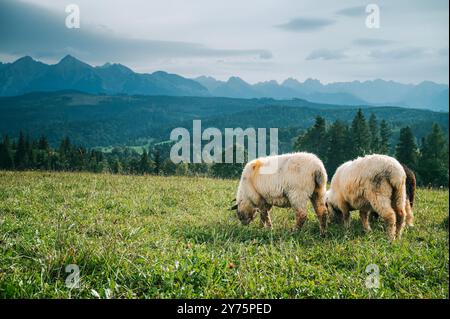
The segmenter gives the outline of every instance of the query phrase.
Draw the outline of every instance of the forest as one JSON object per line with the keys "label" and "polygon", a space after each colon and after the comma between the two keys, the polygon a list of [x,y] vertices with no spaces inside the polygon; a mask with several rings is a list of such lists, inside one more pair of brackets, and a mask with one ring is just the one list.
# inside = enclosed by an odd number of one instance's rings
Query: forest
{"label": "forest", "polygon": [[[305,151],[314,153],[322,159],[331,178],[337,167],[341,164],[356,157],[374,153],[392,155],[416,172],[419,185],[439,187],[448,187],[448,158],[449,142],[443,130],[436,122],[429,128],[429,132],[418,141],[410,125],[400,128],[397,145],[391,145],[392,127],[384,120],[379,121],[373,112],[367,120],[360,108],[349,124],[340,120],[328,123],[322,116],[316,116],[314,124],[295,138],[291,148],[295,151]],[[0,144],[0,169],[7,170],[87,171],[92,172],[106,172],[114,174],[139,174],[205,176],[221,178],[238,178],[245,164],[203,163],[198,164],[184,163],[174,164],[169,157],[171,142],[154,143],[140,149],[123,146],[105,150],[101,148],[91,148],[73,143],[70,137],[64,137],[57,147],[52,147],[44,135],[35,140],[22,131],[17,139],[12,139],[6,134]],[[245,145],[234,145],[234,153],[238,147],[245,147]]]}

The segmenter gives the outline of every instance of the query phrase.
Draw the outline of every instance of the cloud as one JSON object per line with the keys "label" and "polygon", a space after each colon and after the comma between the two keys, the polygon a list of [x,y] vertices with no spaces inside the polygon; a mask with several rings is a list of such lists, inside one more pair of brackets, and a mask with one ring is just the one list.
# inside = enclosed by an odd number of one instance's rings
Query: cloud
{"label": "cloud", "polygon": [[417,47],[413,47],[409,48],[405,48],[389,50],[374,50],[370,52],[369,56],[376,59],[395,60],[413,58],[421,58],[426,56],[427,51],[425,48]]}
{"label": "cloud", "polygon": [[146,61],[150,58],[171,58],[253,56],[262,59],[272,59],[271,51],[260,49],[221,49],[211,48],[200,43],[152,40],[118,36],[112,32],[107,27],[91,26],[82,23],[80,29],[68,29],[65,25],[65,12],[60,16],[39,6],[11,0],[0,0],[0,30],[9,30],[5,32],[0,32],[0,53],[10,55],[32,55],[38,58],[45,58],[54,59],[66,54],[73,54],[80,58],[93,62],[116,61],[125,62]]}
{"label": "cloud", "polygon": [[362,16],[366,15],[365,9],[367,8],[364,6],[355,6],[353,7],[348,7],[340,10],[335,13],[338,15],[340,15],[350,17],[355,17]]}
{"label": "cloud", "polygon": [[440,56],[447,57],[449,56],[449,49],[450,48],[447,47],[439,49],[438,53]]}
{"label": "cloud", "polygon": [[353,44],[361,46],[365,46],[369,47],[380,46],[388,45],[394,43],[394,41],[384,39],[376,38],[358,38],[353,41]]}
{"label": "cloud", "polygon": [[266,60],[268,59],[272,59],[273,57],[272,53],[269,51],[260,51],[259,54],[259,58],[262,59]]}
{"label": "cloud", "polygon": [[336,50],[322,49],[318,49],[313,51],[306,57],[306,60],[317,60],[319,59],[324,60],[336,60],[343,59],[347,57],[342,51],[343,50]]}
{"label": "cloud", "polygon": [[331,25],[335,23],[335,21],[330,19],[310,18],[297,18],[293,19],[287,23],[278,25],[276,27],[289,31],[314,31],[322,29],[327,26]]}

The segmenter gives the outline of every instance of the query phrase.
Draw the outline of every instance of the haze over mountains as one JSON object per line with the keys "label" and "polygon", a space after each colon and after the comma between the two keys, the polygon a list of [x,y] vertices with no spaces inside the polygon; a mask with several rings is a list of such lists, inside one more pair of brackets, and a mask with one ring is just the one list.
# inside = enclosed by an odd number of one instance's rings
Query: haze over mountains
{"label": "haze over mountains", "polygon": [[237,77],[230,77],[228,81],[220,81],[210,77],[203,76],[193,79],[185,78],[181,76],[160,71],[149,74],[136,73],[124,65],[107,63],[101,66],[91,66],[67,54],[58,64],[50,65],[34,60],[28,56],[23,57],[12,63],[0,63],[0,96],[13,96],[36,91],[76,90],[89,93],[140,95],[195,96],[208,96],[242,98],[263,98],[286,99],[301,98],[312,102],[348,105],[384,105],[423,108],[439,111],[448,111],[449,105],[449,86],[426,81],[416,85],[383,80],[343,82],[323,84],[318,80],[308,79],[303,82],[290,78],[281,83],[274,81],[260,82],[252,85]]}

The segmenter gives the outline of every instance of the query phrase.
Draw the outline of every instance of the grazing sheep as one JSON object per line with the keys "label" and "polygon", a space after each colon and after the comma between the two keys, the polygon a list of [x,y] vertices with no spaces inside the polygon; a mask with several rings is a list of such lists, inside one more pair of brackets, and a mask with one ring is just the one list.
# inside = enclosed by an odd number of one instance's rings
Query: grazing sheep
{"label": "grazing sheep", "polygon": [[[405,222],[407,227],[414,227],[414,216],[412,210],[414,203],[415,198],[416,182],[416,178],[414,172],[404,164],[401,164],[406,174],[406,202],[405,206],[406,218]],[[379,216],[377,212],[371,210],[370,217],[377,220]],[[370,225],[369,228],[370,230]]]}
{"label": "grazing sheep", "polygon": [[405,223],[406,211],[405,213],[406,195],[406,174],[401,164],[394,158],[384,155],[373,154],[343,163],[336,171],[331,182],[330,189],[327,193],[326,200],[328,210],[330,215],[341,215],[347,229],[350,224],[350,211],[355,210],[359,210],[364,230],[369,232],[370,228],[368,220],[370,211],[375,211],[382,217],[386,224],[388,237],[392,240],[396,238],[400,238]]}
{"label": "grazing sheep", "polygon": [[321,234],[325,234],[327,223],[327,212],[325,204],[325,199],[327,176],[323,163],[318,157],[309,153],[302,152],[271,156],[256,159],[250,162],[244,167],[237,192],[236,198],[237,204],[231,209],[237,209],[237,214],[242,224],[247,225],[254,219],[256,213],[260,212],[261,225],[271,228],[272,224],[269,213],[272,206],[294,208],[296,212],[296,228],[301,229],[307,217],[306,205],[309,199],[312,204],[319,221]]}

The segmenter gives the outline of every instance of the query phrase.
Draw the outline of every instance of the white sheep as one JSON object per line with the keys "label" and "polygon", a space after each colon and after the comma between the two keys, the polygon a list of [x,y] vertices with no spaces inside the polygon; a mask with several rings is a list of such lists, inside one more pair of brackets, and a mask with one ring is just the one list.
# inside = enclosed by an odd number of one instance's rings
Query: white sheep
{"label": "white sheep", "polygon": [[237,214],[241,222],[246,225],[255,218],[256,213],[260,213],[261,225],[271,228],[272,224],[269,213],[272,206],[294,208],[296,212],[296,228],[301,229],[307,217],[306,205],[309,199],[312,204],[319,221],[321,234],[325,234],[327,223],[327,210],[325,204],[325,198],[327,178],[327,173],[321,160],[313,154],[302,152],[289,154],[269,156],[253,160],[244,167],[237,192],[236,198],[237,204],[231,209],[237,209]]}
{"label": "white sheep", "polygon": [[392,240],[400,237],[405,223],[406,211],[405,213],[406,197],[406,174],[401,164],[394,158],[384,155],[373,154],[343,163],[336,171],[331,181],[330,189],[327,193],[326,198],[326,203],[330,216],[340,215],[344,221],[346,228],[350,226],[350,211],[355,210],[359,210],[362,223],[365,231],[370,231],[369,220],[369,215],[370,211],[375,211],[382,217],[386,224],[388,237]]}

